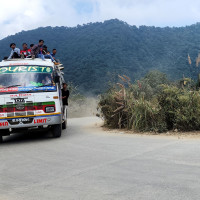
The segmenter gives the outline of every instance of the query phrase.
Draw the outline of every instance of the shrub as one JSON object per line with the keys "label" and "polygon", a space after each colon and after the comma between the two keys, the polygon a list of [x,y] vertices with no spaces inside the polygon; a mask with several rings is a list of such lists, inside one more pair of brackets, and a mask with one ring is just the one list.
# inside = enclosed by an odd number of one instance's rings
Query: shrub
{"label": "shrub", "polygon": [[175,128],[185,131],[190,130],[200,130],[200,93],[196,91],[192,91],[188,92],[183,95],[179,96],[179,107],[176,109],[175,124],[174,123]]}
{"label": "shrub", "polygon": [[158,100],[163,112],[165,113],[165,120],[167,124],[167,128],[170,129],[178,129],[183,131],[194,130],[199,130],[200,128],[200,95],[199,91],[193,91],[186,89],[180,89],[176,87],[168,86],[164,86],[163,89],[158,97]]}
{"label": "shrub", "polygon": [[165,121],[167,125],[167,129],[169,130],[174,128],[174,125],[176,117],[176,111],[179,106],[179,102],[178,97],[180,95],[181,91],[181,89],[176,88],[178,87],[166,85],[162,85],[162,89],[157,98],[162,111],[164,113],[165,117]]}
{"label": "shrub", "polygon": [[135,102],[132,113],[132,117],[130,123],[131,125],[132,123],[132,128],[133,130],[142,131],[146,131],[163,132],[167,130],[166,128],[166,124],[165,122],[163,113],[160,110],[160,106],[149,101],[147,101],[142,98],[140,99],[135,101]]}
{"label": "shrub", "polygon": [[110,89],[104,94],[100,96],[100,100],[98,106],[101,110],[105,124],[106,125],[111,128],[117,128],[118,126],[118,120],[119,122],[118,116],[113,116],[113,111],[118,108],[117,107],[116,102],[114,98],[114,94],[115,90],[114,89]]}
{"label": "shrub", "polygon": [[[139,81],[132,85],[129,78],[125,76],[119,76],[123,83],[119,83],[106,93],[100,96],[99,106],[106,125],[112,128],[125,128],[140,131],[147,131],[164,132],[168,130],[177,129],[182,131],[195,130],[200,130],[200,92],[191,87],[184,88],[173,85],[169,85],[169,82],[160,73],[159,77],[163,77],[163,83],[160,78],[156,85],[155,77],[151,73],[150,75]],[[159,82],[163,85],[158,85]]]}

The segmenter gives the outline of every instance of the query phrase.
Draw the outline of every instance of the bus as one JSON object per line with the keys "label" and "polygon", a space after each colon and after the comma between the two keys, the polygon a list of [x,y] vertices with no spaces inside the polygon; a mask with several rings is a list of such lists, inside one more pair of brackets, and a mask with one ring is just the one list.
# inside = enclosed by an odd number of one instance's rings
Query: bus
{"label": "bus", "polygon": [[64,82],[63,73],[60,66],[56,65],[49,59],[44,60],[37,58],[33,59],[27,58],[25,59],[21,59],[3,60],[0,64],[0,142],[3,142],[3,136],[7,136],[11,134],[18,133],[23,130],[34,129],[42,129],[46,128],[51,129],[54,138],[57,138],[61,136],[62,129],[66,129],[66,116],[63,116],[62,91],[61,93],[62,85]]}

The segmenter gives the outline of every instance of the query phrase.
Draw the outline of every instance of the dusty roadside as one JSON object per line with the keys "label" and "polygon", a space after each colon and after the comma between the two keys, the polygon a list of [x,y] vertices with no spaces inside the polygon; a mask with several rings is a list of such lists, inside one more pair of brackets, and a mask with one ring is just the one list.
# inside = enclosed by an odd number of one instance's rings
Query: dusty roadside
{"label": "dusty roadside", "polygon": [[92,122],[94,123],[87,126],[86,127],[86,128],[95,129],[103,130],[105,132],[103,133],[114,134],[119,134],[124,135],[124,134],[137,136],[140,137],[148,136],[149,137],[160,137],[164,138],[164,137],[168,138],[181,139],[200,139],[200,131],[180,132],[182,131],[169,131],[164,133],[146,132],[137,132],[132,130],[122,129],[111,129],[105,126],[104,125],[103,120],[99,118],[96,118],[96,122]]}

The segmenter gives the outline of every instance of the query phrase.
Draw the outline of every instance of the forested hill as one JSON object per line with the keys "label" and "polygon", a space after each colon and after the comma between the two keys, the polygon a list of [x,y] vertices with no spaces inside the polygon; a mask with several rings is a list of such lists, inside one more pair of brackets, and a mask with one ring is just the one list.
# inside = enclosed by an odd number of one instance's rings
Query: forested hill
{"label": "forested hill", "polygon": [[[138,27],[129,25],[116,19],[107,21],[103,23],[90,23],[85,25],[72,28],[64,27],[50,27],[40,28],[29,31],[23,31],[12,36],[9,36],[0,41],[0,54],[2,58],[10,53],[9,43],[15,42],[19,48],[23,42],[32,43],[38,43],[38,39],[44,39],[49,50],[55,47],[58,51],[57,56],[65,65],[65,76],[66,80],[72,82],[80,87],[82,91],[97,94],[105,90],[109,81],[116,80],[117,74],[124,74],[129,76],[133,80],[139,78],[151,69],[157,69],[168,74],[171,79],[180,79],[183,75],[196,77],[199,69],[195,67],[195,58],[197,57],[200,47],[200,23],[190,26],[178,28],[171,28],[167,27],[163,28],[143,26]],[[187,61],[187,56],[189,52],[192,62],[192,67],[190,68]]]}

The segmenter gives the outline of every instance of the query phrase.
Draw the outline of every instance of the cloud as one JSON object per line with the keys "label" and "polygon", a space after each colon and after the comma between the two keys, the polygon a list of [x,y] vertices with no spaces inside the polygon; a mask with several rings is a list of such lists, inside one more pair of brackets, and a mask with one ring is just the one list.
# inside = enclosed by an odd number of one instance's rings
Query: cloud
{"label": "cloud", "polygon": [[116,17],[127,22],[132,25],[152,25],[164,27],[162,26],[183,26],[189,24],[195,23],[200,20],[200,10],[199,12],[200,1],[195,0],[191,1],[187,0],[167,0],[169,1],[163,0],[126,0],[120,1],[122,0],[111,1],[101,0],[99,2],[100,6],[99,17],[104,19],[105,15],[108,18],[112,18]]}
{"label": "cloud", "polygon": [[191,1],[187,0],[135,0],[62,0],[50,0],[46,1],[36,0],[16,0],[18,1],[11,0],[7,0],[0,6],[0,38],[13,34],[22,30],[28,30],[43,26],[68,26],[72,27],[77,25],[91,22],[102,21],[115,18],[125,21],[130,24],[140,26],[138,25],[162,26],[183,26],[192,24],[200,21],[200,1],[196,0]]}

